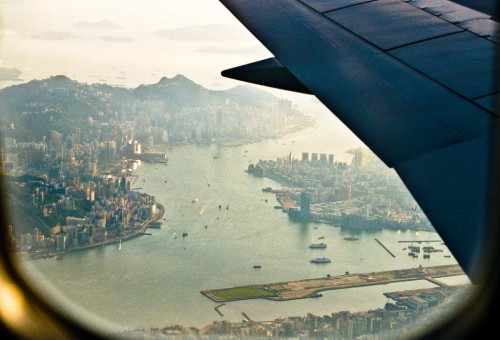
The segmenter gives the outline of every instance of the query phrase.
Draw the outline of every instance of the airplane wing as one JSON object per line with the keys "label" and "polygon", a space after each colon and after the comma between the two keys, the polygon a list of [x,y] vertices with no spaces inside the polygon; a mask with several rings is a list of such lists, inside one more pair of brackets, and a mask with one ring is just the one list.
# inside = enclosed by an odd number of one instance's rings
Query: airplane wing
{"label": "airplane wing", "polygon": [[493,77],[495,56],[500,56],[500,36],[496,34],[499,23],[489,15],[445,0],[220,0],[275,57],[224,71],[221,75],[259,84],[313,94],[337,116],[389,166],[394,168],[471,280],[478,279],[478,269],[489,234],[489,176],[491,139],[496,135],[498,107],[494,105],[500,98],[500,83]]}

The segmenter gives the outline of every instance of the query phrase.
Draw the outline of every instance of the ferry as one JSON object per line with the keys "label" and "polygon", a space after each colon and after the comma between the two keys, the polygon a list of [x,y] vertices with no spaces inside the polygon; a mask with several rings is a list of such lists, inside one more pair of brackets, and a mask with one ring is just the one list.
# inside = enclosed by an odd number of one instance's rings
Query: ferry
{"label": "ferry", "polygon": [[345,237],[344,236],[344,240],[352,241],[355,240],[359,240],[359,237],[358,237],[354,235],[349,235]]}
{"label": "ferry", "polygon": [[331,263],[331,260],[328,258],[324,257],[322,258],[316,258],[311,260],[310,262],[313,263],[322,264]]}
{"label": "ferry", "polygon": [[327,245],[324,243],[317,243],[315,244],[311,244],[310,243],[309,248],[314,249],[320,249],[327,248]]}

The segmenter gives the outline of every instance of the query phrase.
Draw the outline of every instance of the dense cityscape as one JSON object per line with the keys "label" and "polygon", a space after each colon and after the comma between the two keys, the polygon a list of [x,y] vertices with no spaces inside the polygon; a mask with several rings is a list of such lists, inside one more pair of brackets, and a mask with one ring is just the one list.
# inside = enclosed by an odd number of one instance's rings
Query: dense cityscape
{"label": "dense cityscape", "polygon": [[399,292],[391,292],[383,294],[394,302],[387,302],[384,308],[356,313],[345,311],[320,316],[309,313],[305,316],[288,317],[269,321],[254,321],[243,315],[243,321],[239,323],[232,323],[228,321],[217,321],[202,328],[186,327],[178,325],[159,328],[141,329],[119,333],[119,335],[128,338],[152,339],[165,338],[183,338],[187,335],[193,338],[207,339],[216,336],[223,336],[229,338],[251,337],[266,338],[275,337],[305,339],[315,338],[324,339],[380,339],[383,333],[384,338],[391,335],[395,338],[402,338],[414,335],[428,328],[429,323],[438,322],[447,312],[451,312],[467,295],[467,286],[444,286],[443,287]]}
{"label": "dense cityscape", "polygon": [[283,185],[286,189],[276,190],[267,187],[262,190],[274,193],[281,205],[275,207],[283,210],[293,219],[326,223],[356,230],[365,230],[385,228],[399,230],[434,230],[432,226],[393,170],[389,169],[366,148],[352,149],[353,159],[352,163],[334,162],[334,154],[303,153],[300,159],[293,158],[291,154],[276,160],[262,160],[255,164],[250,164],[247,171],[256,176],[267,177]]}
{"label": "dense cityscape", "polygon": [[[163,207],[150,195],[132,189],[138,178],[132,173],[139,161],[154,162],[162,166],[167,165],[167,154],[153,149],[186,143],[236,143],[278,136],[308,126],[311,120],[293,108],[289,102],[249,88],[238,88],[231,91],[209,91],[180,75],[172,79],[162,78],[157,84],[140,86],[132,95],[129,90],[99,84],[87,85],[59,76],[3,89],[0,94],[3,105],[2,133],[5,137],[4,147],[0,149],[1,172],[7,176],[8,192],[11,197],[13,225],[9,230],[18,251],[27,252],[33,258],[52,256],[68,251],[86,249],[93,246],[125,240],[145,233],[147,227],[163,216]],[[200,95],[195,103],[188,100],[193,94],[188,91],[195,91]]]}
{"label": "dense cityscape", "polygon": [[[63,258],[63,254],[127,240],[147,233],[147,228],[159,227],[163,220],[168,220],[163,204],[154,197],[137,189],[142,180],[133,172],[141,162],[153,163],[158,167],[169,167],[168,149],[182,144],[220,144],[228,147],[279,136],[311,126],[312,119],[294,109],[291,103],[251,91],[228,100],[220,93],[191,107],[171,106],[159,99],[161,95],[182,87],[181,94],[188,96],[186,88],[204,91],[185,78],[162,79],[156,86],[139,87],[132,100],[130,93],[104,86],[81,84],[60,76],[0,90],[0,97],[7,105],[1,128],[5,139],[0,152],[0,171],[6,177],[12,224],[7,231],[18,254],[26,259]],[[269,178],[280,184],[280,189],[262,188],[263,192],[275,194],[279,204],[274,208],[286,212],[291,220],[317,222],[341,227],[353,231],[380,229],[433,231],[432,227],[394,172],[388,169],[366,148],[352,149],[352,163],[336,162],[333,154],[303,152],[299,160],[289,155],[275,160],[261,160],[245,169],[249,175]],[[360,313],[338,312],[323,316],[291,316],[271,321],[254,321],[244,314],[244,322],[217,321],[202,328],[172,326],[120,333],[123,337],[193,336],[198,337],[223,336],[236,338],[245,336],[282,337],[376,338],[378,333],[397,330],[418,320],[426,320],[439,305],[441,311],[462,295],[466,287],[442,285],[434,289],[386,293],[387,298],[394,300],[383,308]],[[19,98],[25,96],[24,85],[38,95],[16,102],[11,95],[19,89]],[[172,102],[181,103],[183,98],[178,98]]]}

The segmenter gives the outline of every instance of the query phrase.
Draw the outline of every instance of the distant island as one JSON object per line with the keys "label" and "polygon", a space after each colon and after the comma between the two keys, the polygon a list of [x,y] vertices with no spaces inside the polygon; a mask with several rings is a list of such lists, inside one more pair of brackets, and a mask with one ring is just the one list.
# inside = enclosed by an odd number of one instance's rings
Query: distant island
{"label": "distant island", "polygon": [[2,133],[4,137],[14,139],[18,142],[35,142],[45,138],[47,142],[57,143],[57,134],[67,135],[74,132],[77,127],[87,137],[91,137],[101,140],[106,136],[112,136],[116,141],[124,130],[133,131],[133,139],[139,141],[143,147],[152,147],[160,145],[174,145],[187,143],[210,144],[239,143],[271,138],[312,126],[314,121],[308,116],[294,108],[291,102],[250,86],[238,86],[229,90],[217,91],[205,88],[182,75],[178,75],[172,78],[163,77],[156,84],[143,85],[130,89],[102,84],[87,84],[72,80],[62,74],[41,80],[33,80],[27,83],[11,86],[0,90],[0,106],[2,110]]}

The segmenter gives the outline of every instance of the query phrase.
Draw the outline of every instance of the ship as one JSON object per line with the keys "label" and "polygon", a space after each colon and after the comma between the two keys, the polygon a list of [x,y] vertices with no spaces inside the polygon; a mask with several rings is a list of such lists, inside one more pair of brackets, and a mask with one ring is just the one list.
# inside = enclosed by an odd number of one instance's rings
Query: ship
{"label": "ship", "polygon": [[159,163],[167,163],[167,158],[165,153],[161,152],[156,152],[152,151],[150,152],[146,152],[141,154],[140,156],[141,160],[146,161],[144,162]]}
{"label": "ship", "polygon": [[331,263],[331,260],[328,258],[325,257],[321,258],[315,258],[310,261],[311,263],[322,264]]}
{"label": "ship", "polygon": [[262,268],[261,267],[261,265],[254,265],[253,268],[258,269]]}
{"label": "ship", "polygon": [[309,248],[314,249],[320,249],[327,248],[327,245],[324,243],[317,243],[315,244],[311,244],[310,243]]}
{"label": "ship", "polygon": [[188,233],[187,232],[183,232],[182,236],[184,237],[188,236]]}
{"label": "ship", "polygon": [[354,235],[349,235],[345,237],[344,236],[344,240],[352,241],[356,240],[360,240],[358,239],[360,238]]}

